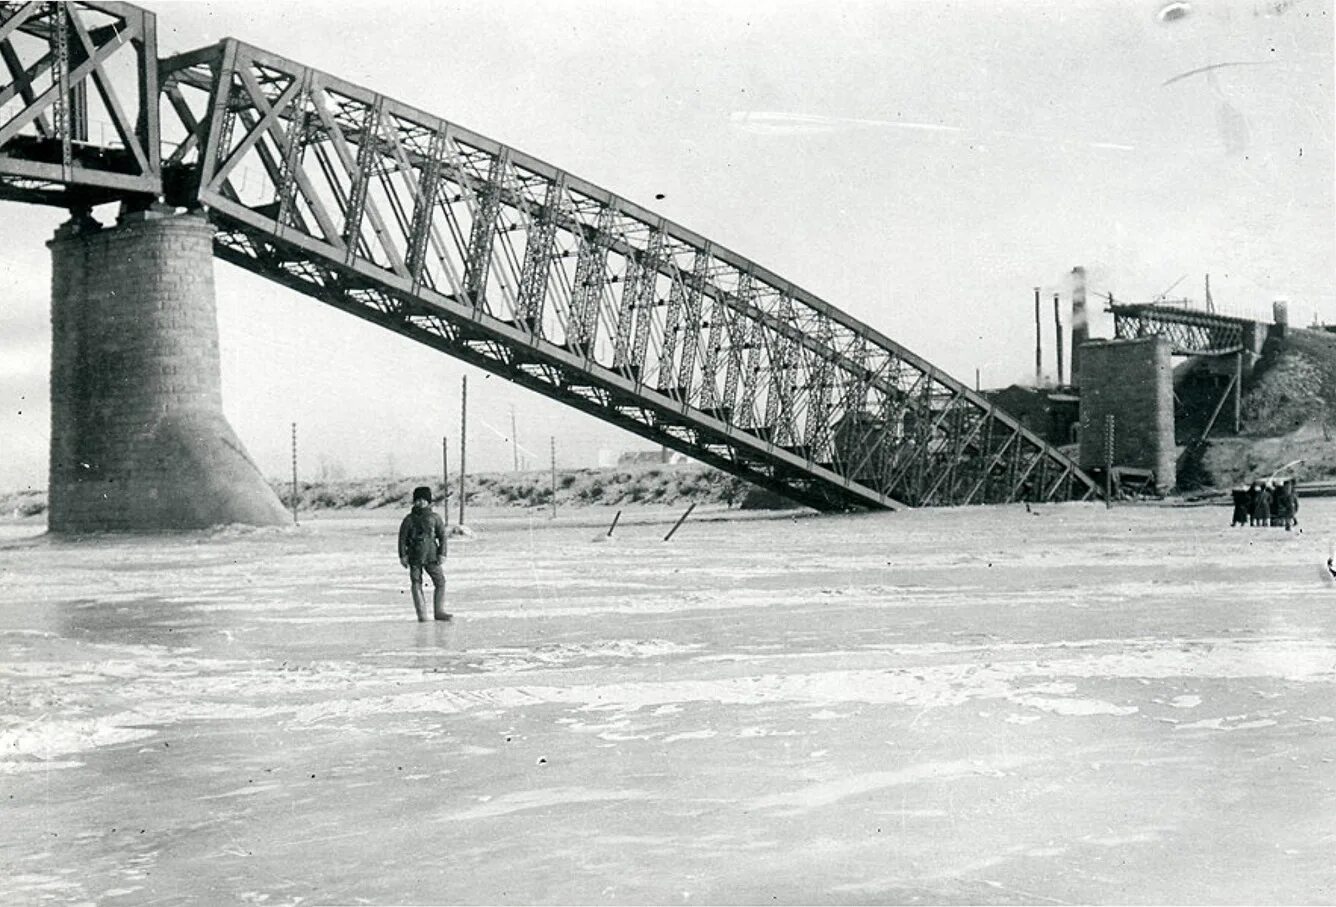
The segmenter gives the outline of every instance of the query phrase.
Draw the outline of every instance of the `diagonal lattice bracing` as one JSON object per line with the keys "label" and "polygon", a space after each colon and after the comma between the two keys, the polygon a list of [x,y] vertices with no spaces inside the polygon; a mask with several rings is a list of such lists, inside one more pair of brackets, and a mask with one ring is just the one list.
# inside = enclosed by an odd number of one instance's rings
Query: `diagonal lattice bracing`
{"label": "diagonal lattice bracing", "polygon": [[159,70],[166,99],[171,202],[205,207],[218,227],[218,256],[640,434],[821,509],[1080,499],[1094,495],[1096,487],[1075,465],[964,386],[872,329],[727,249],[535,158],[391,99],[230,39],[213,48],[164,61]]}
{"label": "diagonal lattice bracing", "polygon": [[[78,208],[130,197],[145,205],[161,193],[155,16],[126,3],[0,2],[0,198]],[[128,85],[111,74],[124,61],[135,68],[136,80]]]}
{"label": "diagonal lattice bracing", "polygon": [[1174,355],[1231,355],[1243,348],[1245,330],[1253,323],[1247,319],[1156,304],[1112,304],[1109,309],[1114,314],[1115,337],[1119,339],[1132,339],[1159,334],[1169,339]]}

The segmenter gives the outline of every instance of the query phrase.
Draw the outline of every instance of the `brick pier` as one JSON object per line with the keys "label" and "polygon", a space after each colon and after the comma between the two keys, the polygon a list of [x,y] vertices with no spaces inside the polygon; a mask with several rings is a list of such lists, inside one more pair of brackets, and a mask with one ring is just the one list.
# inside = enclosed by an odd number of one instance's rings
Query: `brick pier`
{"label": "brick pier", "polygon": [[1177,483],[1171,343],[1161,335],[1155,335],[1137,339],[1094,341],[1081,345],[1080,376],[1080,467],[1089,470],[1101,469],[1105,463],[1105,418],[1114,416],[1114,465],[1152,470],[1156,486],[1162,494],[1173,490]]}
{"label": "brick pier", "polygon": [[230,523],[258,525],[282,524],[291,519],[223,416],[212,253],[212,228],[202,216],[132,214],[115,228],[102,229],[90,219],[74,219],[61,227],[52,241],[52,305],[51,432],[49,527],[52,532],[126,531],[147,532],[194,529]]}

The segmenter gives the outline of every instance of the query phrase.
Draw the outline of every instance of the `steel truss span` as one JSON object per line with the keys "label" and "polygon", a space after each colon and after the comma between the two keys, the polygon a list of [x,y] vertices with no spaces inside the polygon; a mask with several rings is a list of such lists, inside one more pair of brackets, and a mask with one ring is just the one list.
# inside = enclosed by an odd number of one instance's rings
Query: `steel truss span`
{"label": "steel truss span", "polygon": [[131,196],[154,196],[161,192],[157,105],[155,16],[138,7],[118,2],[64,3],[0,3],[0,198],[81,208]]}
{"label": "steel truss span", "polygon": [[163,193],[172,206],[204,209],[217,228],[216,256],[820,510],[1087,499],[1097,487],[1075,464],[965,386],[869,327],[728,249],[540,160],[392,99],[229,38],[219,44],[160,61],[154,76],[161,103]]}
{"label": "steel truss span", "polygon": [[1113,304],[1109,309],[1114,315],[1115,337],[1119,339],[1133,339],[1154,335],[1161,335],[1169,339],[1174,355],[1231,355],[1243,349],[1245,328],[1254,323],[1247,319],[1155,304]]}

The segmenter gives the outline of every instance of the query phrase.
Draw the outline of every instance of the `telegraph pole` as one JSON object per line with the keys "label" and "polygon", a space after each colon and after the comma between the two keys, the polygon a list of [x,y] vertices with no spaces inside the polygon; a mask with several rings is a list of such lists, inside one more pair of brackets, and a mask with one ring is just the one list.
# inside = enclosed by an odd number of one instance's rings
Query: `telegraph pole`
{"label": "telegraph pole", "polygon": [[511,426],[512,453],[513,457],[513,472],[518,473],[519,469],[518,444],[517,440],[516,417],[513,403],[510,408]]}
{"label": "telegraph pole", "polygon": [[291,503],[294,525],[298,524],[298,505],[297,501],[298,489],[297,466],[297,425],[294,421],[291,426],[291,438],[292,458]]}
{"label": "telegraph pole", "polygon": [[459,515],[458,522],[460,526],[464,526],[465,514],[465,478],[466,456],[466,420],[467,398],[467,375],[462,377],[461,405],[461,419],[460,442],[461,447],[460,462],[459,497]]}
{"label": "telegraph pole", "polygon": [[1241,430],[1241,392],[1243,380],[1242,364],[1243,360],[1243,354],[1241,350],[1235,356],[1235,382],[1233,408],[1233,419],[1234,433],[1238,434]]}
{"label": "telegraph pole", "polygon": [[1113,414],[1106,414],[1105,419],[1105,474],[1106,508],[1112,508],[1113,490],[1112,480],[1113,476],[1115,419]]}

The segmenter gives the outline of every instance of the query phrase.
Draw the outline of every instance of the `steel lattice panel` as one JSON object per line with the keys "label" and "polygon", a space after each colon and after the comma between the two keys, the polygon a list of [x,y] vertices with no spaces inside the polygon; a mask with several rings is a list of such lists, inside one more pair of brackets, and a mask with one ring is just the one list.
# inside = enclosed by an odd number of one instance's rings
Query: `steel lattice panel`
{"label": "steel lattice panel", "polygon": [[1242,348],[1245,328],[1249,323],[1246,319],[1151,304],[1143,305],[1112,305],[1116,339],[1130,339],[1158,335],[1166,337],[1170,342],[1174,355],[1223,355],[1236,353]]}
{"label": "steel lattice panel", "polygon": [[[79,3],[0,3],[0,198],[75,208],[130,198],[146,205],[162,192],[159,151],[156,28],[154,15],[132,4],[111,2]],[[112,73],[131,57],[135,80],[128,85]]]}

